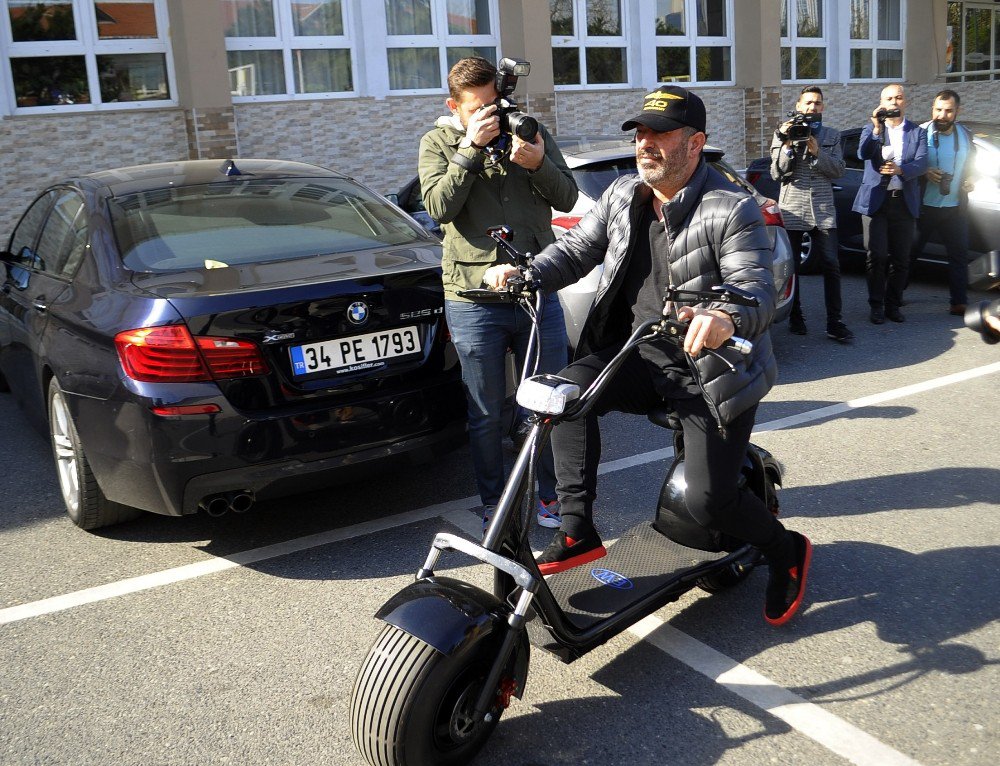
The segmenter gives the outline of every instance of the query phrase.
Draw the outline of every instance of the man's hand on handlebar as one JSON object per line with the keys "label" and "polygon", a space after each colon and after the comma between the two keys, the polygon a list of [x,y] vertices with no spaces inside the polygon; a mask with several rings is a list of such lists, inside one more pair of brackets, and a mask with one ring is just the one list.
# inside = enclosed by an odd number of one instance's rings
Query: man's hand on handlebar
{"label": "man's hand on handlebar", "polygon": [[717,349],[735,334],[735,325],[730,315],[723,311],[715,309],[710,310],[688,306],[681,306],[677,312],[678,321],[689,322],[689,327],[684,340],[684,351],[694,357],[698,356],[704,348]]}
{"label": "man's hand on handlebar", "polygon": [[512,265],[504,264],[500,264],[489,267],[484,274],[483,281],[486,286],[492,289],[497,290],[503,289],[506,285],[508,279],[513,276],[519,275],[518,269]]}

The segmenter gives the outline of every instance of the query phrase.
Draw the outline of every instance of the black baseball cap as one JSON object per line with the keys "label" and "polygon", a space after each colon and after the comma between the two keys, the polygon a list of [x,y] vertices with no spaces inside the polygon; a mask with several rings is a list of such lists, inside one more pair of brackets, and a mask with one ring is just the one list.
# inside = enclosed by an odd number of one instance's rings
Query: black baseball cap
{"label": "black baseball cap", "polygon": [[630,131],[641,125],[658,132],[668,132],[686,126],[702,132],[706,132],[706,113],[704,103],[700,97],[679,86],[665,85],[645,95],[642,110],[640,114],[622,124],[622,131]]}

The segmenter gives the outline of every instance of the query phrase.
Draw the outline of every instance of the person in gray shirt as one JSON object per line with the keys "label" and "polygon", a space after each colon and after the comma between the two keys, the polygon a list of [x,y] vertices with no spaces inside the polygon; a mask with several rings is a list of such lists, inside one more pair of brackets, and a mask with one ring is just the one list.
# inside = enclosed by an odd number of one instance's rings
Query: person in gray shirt
{"label": "person in gray shirt", "polygon": [[[813,256],[821,258],[827,321],[827,335],[838,342],[849,343],[855,336],[842,320],[842,303],[836,214],[831,181],[843,175],[845,169],[839,131],[822,123],[823,95],[819,86],[807,86],[801,91],[793,117],[778,127],[774,134],[770,149],[772,178],[781,182],[779,204],[795,257],[796,275],[800,272],[801,250],[804,234],[809,233]],[[805,336],[807,329],[800,301],[801,287],[799,283],[789,320],[790,332]]]}

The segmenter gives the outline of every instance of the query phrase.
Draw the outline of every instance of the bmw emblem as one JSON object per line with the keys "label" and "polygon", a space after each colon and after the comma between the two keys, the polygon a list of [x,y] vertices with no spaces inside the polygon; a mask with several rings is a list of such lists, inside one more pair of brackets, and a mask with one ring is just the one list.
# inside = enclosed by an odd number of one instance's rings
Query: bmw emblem
{"label": "bmw emblem", "polygon": [[364,301],[356,301],[349,306],[347,310],[347,316],[350,322],[356,325],[362,325],[367,321],[369,314],[369,307]]}

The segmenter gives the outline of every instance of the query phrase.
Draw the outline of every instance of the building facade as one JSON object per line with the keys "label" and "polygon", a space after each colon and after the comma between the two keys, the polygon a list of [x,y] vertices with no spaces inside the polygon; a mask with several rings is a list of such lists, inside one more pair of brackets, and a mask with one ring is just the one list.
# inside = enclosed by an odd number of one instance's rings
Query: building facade
{"label": "building facade", "polygon": [[766,152],[774,126],[783,120],[804,84],[820,84],[827,98],[826,123],[840,127],[860,126],[877,104],[880,89],[888,82],[906,83],[912,118],[927,119],[933,94],[945,86],[959,91],[966,119],[1000,120],[1000,0],[524,0],[0,0],[0,239],[6,240],[19,214],[41,186],[66,175],[129,165],[190,158],[271,157],[310,162],[338,169],[385,193],[396,189],[415,174],[418,139],[445,110],[447,68],[457,59],[475,53],[494,60],[503,55],[529,59],[533,68],[515,92],[521,107],[560,134],[620,134],[620,123],[635,111],[642,94],[663,81],[695,89],[707,103],[710,142],[724,149],[734,167]]}

